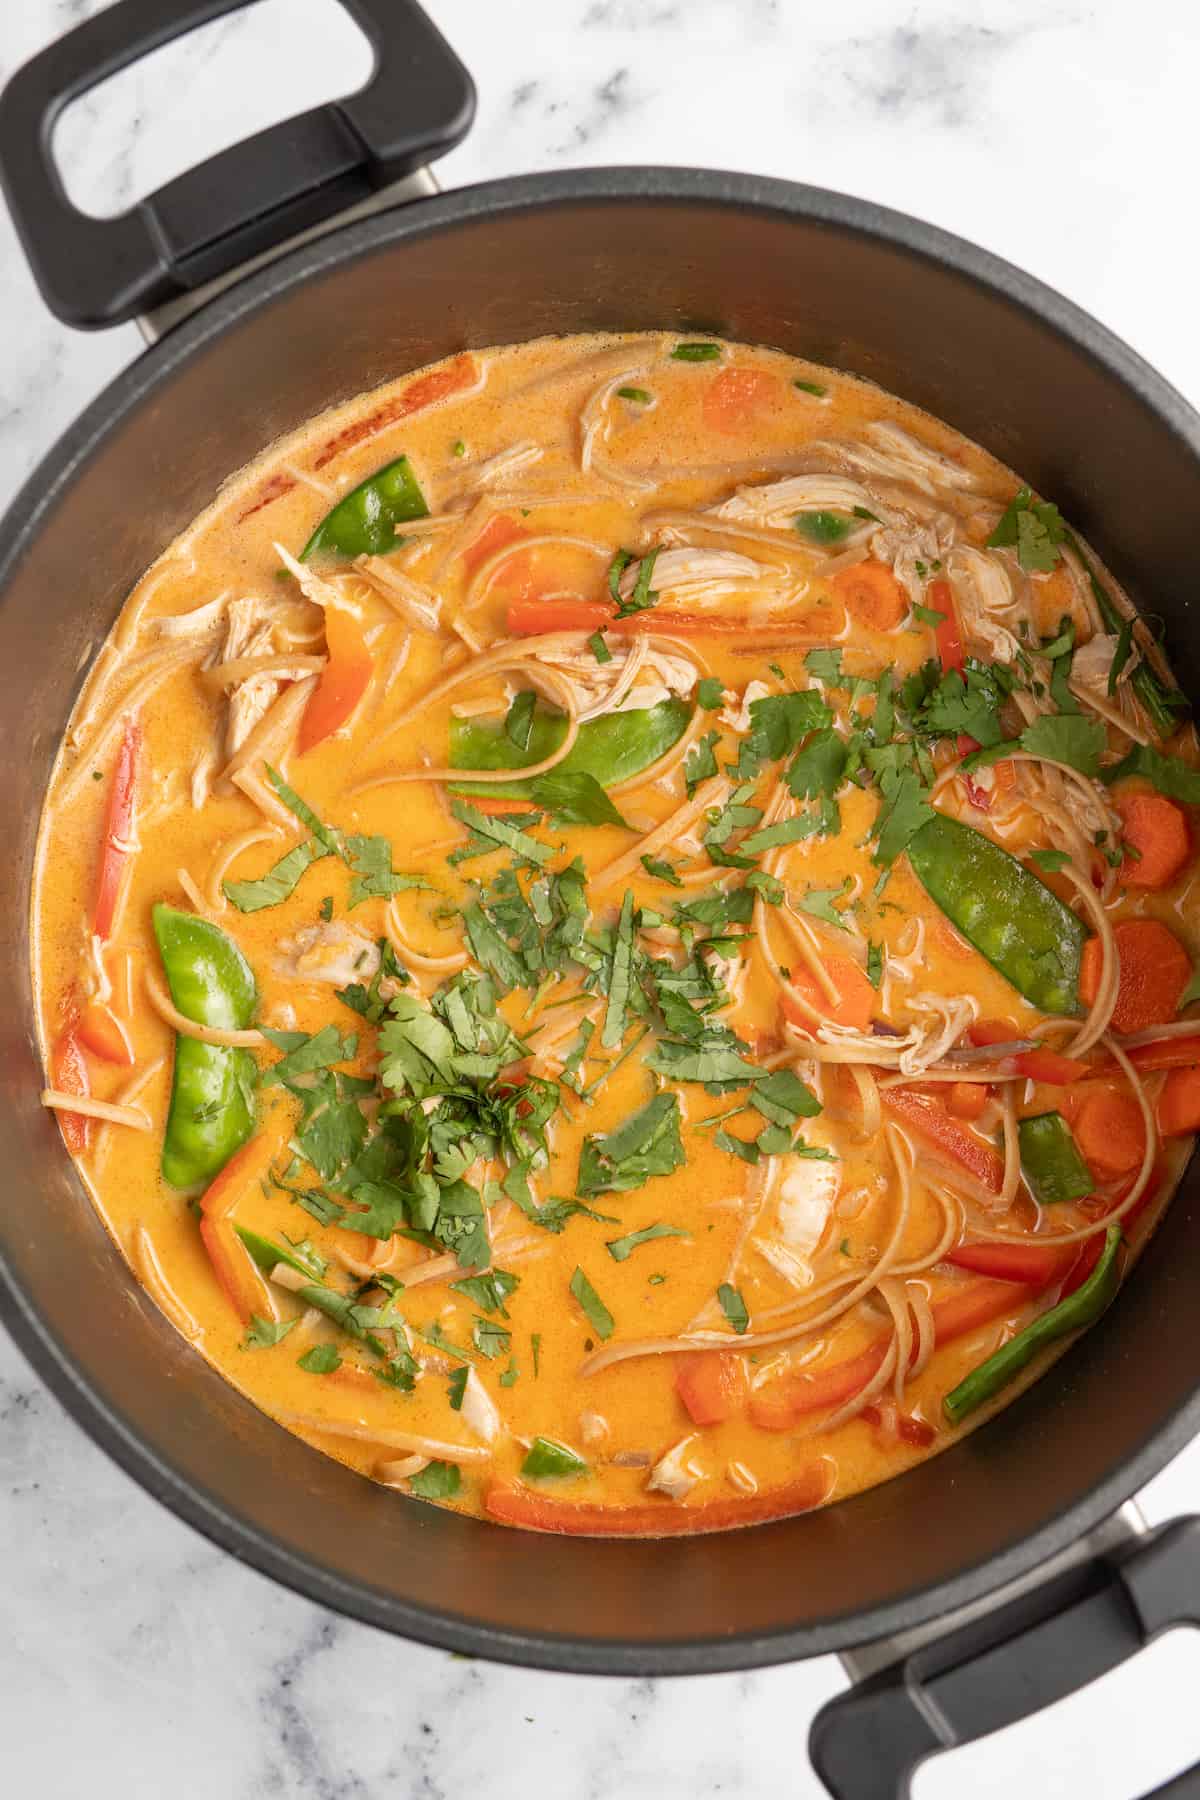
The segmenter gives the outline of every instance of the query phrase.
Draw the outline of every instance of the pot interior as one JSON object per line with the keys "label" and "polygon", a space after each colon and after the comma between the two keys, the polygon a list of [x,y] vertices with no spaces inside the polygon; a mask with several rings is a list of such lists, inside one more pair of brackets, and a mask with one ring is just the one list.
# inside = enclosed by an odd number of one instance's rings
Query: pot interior
{"label": "pot interior", "polygon": [[1132,1281],[1102,1325],[1031,1391],[969,1440],[900,1479],[800,1520],[705,1539],[622,1544],[530,1537],[410,1502],[362,1480],[267,1421],[196,1357],[135,1284],[75,1178],[51,1118],[41,1109],[28,976],[28,889],[40,801],[80,671],[138,574],[241,463],[324,407],[455,350],[549,333],[675,327],[773,345],[866,376],[949,421],[1055,498],[1151,614],[1161,615],[1185,686],[1192,666],[1193,521],[1200,513],[1200,440],[1191,411],[1119,344],[1023,276],[909,221],[783,184],[664,171],[530,179],[454,195],[345,230],[232,291],[154,350],[92,407],[22,494],[0,534],[0,752],[6,772],[0,892],[4,1099],[0,1153],[9,1172],[0,1228],[9,1321],[42,1372],[98,1439],[160,1497],[237,1553],[321,1599],[397,1630],[476,1652],[614,1672],[726,1667],[828,1649],[930,1614],[1028,1567],[1131,1493],[1194,1429],[1200,1273],[1198,1181],[1191,1171]]}

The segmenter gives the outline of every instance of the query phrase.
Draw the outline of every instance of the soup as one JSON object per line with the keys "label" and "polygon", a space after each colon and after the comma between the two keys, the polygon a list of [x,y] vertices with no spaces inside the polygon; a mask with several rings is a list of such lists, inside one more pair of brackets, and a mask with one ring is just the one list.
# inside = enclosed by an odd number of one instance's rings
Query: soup
{"label": "soup", "polygon": [[1153,638],[1058,510],[949,428],[861,381],[760,348],[657,335],[549,340],[457,356],[317,419],[236,476],[135,587],[83,685],[47,797],[32,901],[35,993],[48,1073],[44,1100],[113,1239],[173,1325],[253,1402],[317,1448],[399,1492],[533,1530],[652,1535],[742,1525],[836,1501],[941,1450],[1013,1396],[1104,1311],[1175,1184],[1200,1117],[1194,739]]}

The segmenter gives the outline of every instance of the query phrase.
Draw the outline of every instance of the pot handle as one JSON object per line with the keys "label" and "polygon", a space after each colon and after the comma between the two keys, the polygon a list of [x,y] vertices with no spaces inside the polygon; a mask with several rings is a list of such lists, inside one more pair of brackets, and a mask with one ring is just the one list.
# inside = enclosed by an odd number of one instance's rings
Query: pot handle
{"label": "pot handle", "polygon": [[[834,1800],[906,1800],[915,1768],[929,1755],[979,1738],[1067,1696],[1126,1659],[1167,1629],[1186,1624],[1200,1627],[1200,1518],[1190,1517],[1173,1522],[1108,1555],[1092,1559],[913,1652],[824,1706],[813,1721],[808,1745],[813,1766]],[[1200,1762],[1144,1800],[1196,1800],[1200,1794]]]}
{"label": "pot handle", "polygon": [[203,284],[368,196],[445,152],[461,140],[474,117],[475,91],[469,74],[415,0],[339,0],[373,44],[375,65],[369,84],[354,94],[295,116],[244,140],[173,180],[118,217],[99,219],[77,209],[67,196],[51,152],[52,127],[67,104],[130,63],[204,23],[241,9],[254,0],[119,0],[39,53],[13,76],[0,96],[0,182],[37,283],[51,311],[72,326],[98,327],[116,324]]}

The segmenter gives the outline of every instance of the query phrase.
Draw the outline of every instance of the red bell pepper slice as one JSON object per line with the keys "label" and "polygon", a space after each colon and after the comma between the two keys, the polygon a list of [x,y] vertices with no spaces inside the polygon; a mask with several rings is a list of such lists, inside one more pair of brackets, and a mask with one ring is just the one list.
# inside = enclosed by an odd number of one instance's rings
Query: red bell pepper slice
{"label": "red bell pepper slice", "polygon": [[778,1489],[745,1498],[712,1500],[691,1505],[667,1501],[608,1506],[594,1502],[575,1502],[550,1496],[516,1484],[497,1483],[488,1490],[484,1502],[487,1515],[503,1523],[556,1534],[615,1537],[655,1537],[713,1531],[792,1516],[821,1506],[829,1491],[829,1475],[824,1462],[818,1462]]}
{"label": "red bell pepper slice", "polygon": [[361,625],[352,615],[339,609],[329,608],[324,615],[328,660],[308,701],[299,729],[297,741],[299,752],[303,754],[336,732],[352,715],[370,684],[374,665]]}
{"label": "red bell pepper slice", "polygon": [[996,1193],[1002,1192],[1004,1165],[1000,1156],[960,1122],[950,1116],[939,1102],[928,1095],[909,1088],[895,1087],[881,1089],[881,1099],[886,1107],[934,1145],[945,1155],[962,1166],[983,1186]]}
{"label": "red bell pepper slice", "polygon": [[93,916],[93,933],[103,942],[110,938],[123,883],[132,854],[138,779],[138,765],[142,742],[142,729],[138,716],[131,714],[127,719],[109,790],[102,851]]}
{"label": "red bell pepper slice", "polygon": [[[52,1088],[60,1092],[86,1097],[90,1094],[90,1081],[86,1058],[78,1038],[76,1022],[72,1021],[59,1036],[52,1047],[50,1058],[50,1076]],[[86,1152],[91,1142],[93,1120],[87,1115],[57,1110],[58,1123],[68,1150],[77,1155]]]}
{"label": "red bell pepper slice", "polygon": [[747,1383],[744,1359],[735,1353],[714,1350],[681,1355],[676,1362],[675,1381],[676,1391],[694,1423],[702,1427],[722,1422],[741,1412],[745,1405]]}

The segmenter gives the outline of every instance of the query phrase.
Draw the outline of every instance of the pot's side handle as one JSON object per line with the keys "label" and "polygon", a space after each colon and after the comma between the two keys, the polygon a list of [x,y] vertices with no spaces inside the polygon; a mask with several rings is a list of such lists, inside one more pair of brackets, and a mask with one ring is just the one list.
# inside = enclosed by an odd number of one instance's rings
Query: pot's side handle
{"label": "pot's side handle", "polygon": [[370,81],[359,92],[296,116],[248,138],[174,180],[122,215],[104,220],[86,214],[70,203],[50,151],[53,126],[66,105],[107,77],[193,28],[250,4],[254,0],[119,0],[35,56],[12,77],[0,97],[0,182],[39,288],[52,312],[73,326],[98,327],[119,323],[193,289],[370,195],[455,146],[474,118],[475,91],[469,74],[415,0],[340,0],[373,44],[376,62]]}
{"label": "pot's side handle", "polygon": [[[1200,1517],[1174,1521],[1108,1556],[1095,1558],[1021,1595],[1018,1599],[923,1647],[824,1706],[812,1724],[809,1747],[813,1766],[834,1800],[906,1800],[915,1768],[929,1755],[979,1738],[1061,1699],[1128,1658],[1164,1630],[1186,1624],[1200,1627]],[[1145,1800],[1195,1800],[1200,1794],[1199,1763]]]}

